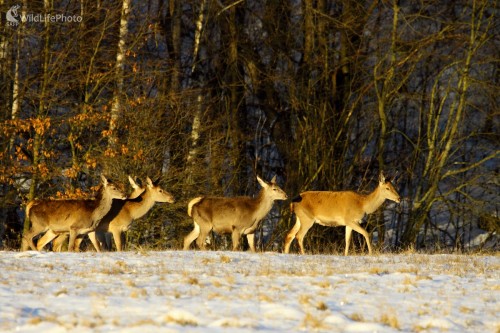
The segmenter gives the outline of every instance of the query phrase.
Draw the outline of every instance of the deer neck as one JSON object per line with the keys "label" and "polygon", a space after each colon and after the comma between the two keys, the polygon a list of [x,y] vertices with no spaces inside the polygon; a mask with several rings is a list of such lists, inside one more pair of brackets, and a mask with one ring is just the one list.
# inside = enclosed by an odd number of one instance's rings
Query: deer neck
{"label": "deer neck", "polygon": [[374,191],[367,195],[366,194],[366,199],[364,205],[364,210],[366,214],[370,214],[374,212],[382,205],[385,200],[381,193],[380,188],[378,185],[377,187]]}
{"label": "deer neck", "polygon": [[147,189],[137,198],[141,199],[136,202],[130,202],[128,203],[130,215],[134,220],[137,219],[141,218],[143,216],[154,206],[155,202],[149,189]]}
{"label": "deer neck", "polygon": [[257,197],[254,199],[256,203],[256,208],[254,216],[254,220],[259,221],[264,217],[268,214],[267,213],[272,209],[274,199],[273,201],[268,195],[267,197],[263,188],[259,193]]}
{"label": "deer neck", "polygon": [[97,226],[99,223],[103,218],[110,210],[112,205],[112,201],[113,199],[111,195],[105,191],[101,193],[100,193],[97,198],[98,203],[95,209],[93,210],[92,215],[92,223],[93,227]]}

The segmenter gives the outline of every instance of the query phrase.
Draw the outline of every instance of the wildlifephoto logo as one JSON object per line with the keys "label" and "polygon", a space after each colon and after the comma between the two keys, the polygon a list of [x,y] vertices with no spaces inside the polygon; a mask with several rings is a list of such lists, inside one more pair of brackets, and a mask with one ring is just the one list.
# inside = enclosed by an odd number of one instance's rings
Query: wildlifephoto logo
{"label": "wildlifephoto logo", "polygon": [[19,19],[18,21],[19,16],[18,11],[20,9],[20,5],[14,5],[7,11],[6,16],[7,21],[7,25],[12,26],[17,26],[19,23]]}
{"label": "wildlifephoto logo", "polygon": [[28,22],[31,23],[43,23],[47,22],[54,23],[63,23],[82,22],[83,18],[79,15],[51,14],[53,13],[21,13],[21,6],[18,4],[11,7],[6,13],[6,24],[9,26],[15,27],[22,23]]}

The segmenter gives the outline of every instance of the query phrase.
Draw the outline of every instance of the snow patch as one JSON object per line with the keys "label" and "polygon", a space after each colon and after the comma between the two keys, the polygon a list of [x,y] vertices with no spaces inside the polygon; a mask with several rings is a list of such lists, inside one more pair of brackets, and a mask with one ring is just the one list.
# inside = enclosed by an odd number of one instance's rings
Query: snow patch
{"label": "snow patch", "polygon": [[498,313],[500,306],[500,256],[421,255],[417,254],[364,256],[288,255],[276,253],[256,253],[203,251],[169,251],[140,253],[128,252],[88,253],[16,252],[0,251],[0,332],[121,332],[125,333],[164,332],[302,332],[306,331],[379,332],[445,331],[450,332],[494,332],[500,328]]}

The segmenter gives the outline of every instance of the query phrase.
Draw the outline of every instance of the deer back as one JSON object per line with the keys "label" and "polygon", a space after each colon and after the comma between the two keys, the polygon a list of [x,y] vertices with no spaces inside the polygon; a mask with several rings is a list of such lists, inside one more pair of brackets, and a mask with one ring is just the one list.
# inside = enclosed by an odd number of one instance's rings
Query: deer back
{"label": "deer back", "polygon": [[335,221],[343,223],[346,221],[358,221],[362,219],[365,214],[370,214],[380,207],[385,200],[388,199],[397,202],[401,201],[399,195],[391,183],[385,180],[385,177],[381,174],[377,188],[369,194],[361,194],[351,191],[310,191],[301,193],[299,197],[293,199],[292,208],[296,212],[298,211],[310,217],[324,222],[329,221]]}
{"label": "deer back", "polygon": [[112,198],[124,198],[122,192],[113,184],[103,177],[103,185],[94,200],[87,199],[77,200],[36,200],[32,203],[28,204],[27,211],[29,217],[33,225],[43,226],[57,232],[66,232],[73,228],[87,228],[100,221],[103,217],[111,209]]}
{"label": "deer back", "polygon": [[307,215],[311,218],[315,218],[322,221],[344,220],[349,215],[356,217],[363,216],[363,197],[355,192],[349,191],[309,191],[301,193],[299,197],[293,200],[292,206],[294,211],[299,211]]}
{"label": "deer back", "polygon": [[192,207],[192,214],[196,221],[200,220],[212,224],[215,230],[219,232],[231,232],[233,225],[244,225],[251,224],[252,220],[252,213],[256,210],[257,204],[254,199],[247,197],[235,197],[231,198],[223,197],[205,197]]}
{"label": "deer back", "polygon": [[234,227],[242,230],[253,226],[265,217],[272,207],[274,200],[284,200],[287,198],[286,193],[275,183],[275,176],[269,184],[257,177],[258,182],[263,186],[257,197],[253,198],[246,196],[228,198],[226,197],[206,197],[193,199],[188,206],[188,214],[191,212],[196,221],[201,220],[206,222],[212,224],[215,230],[221,232],[231,232]]}
{"label": "deer back", "polygon": [[29,217],[32,223],[32,224],[52,229],[54,231],[69,231],[69,228],[77,223],[89,223],[92,213],[96,208],[99,203],[95,200],[37,200],[31,207],[29,210]]}

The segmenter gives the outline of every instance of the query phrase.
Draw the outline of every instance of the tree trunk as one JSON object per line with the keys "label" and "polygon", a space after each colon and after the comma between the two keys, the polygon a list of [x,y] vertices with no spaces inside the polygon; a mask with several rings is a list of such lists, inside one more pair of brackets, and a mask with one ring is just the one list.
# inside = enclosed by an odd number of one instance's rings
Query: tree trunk
{"label": "tree trunk", "polygon": [[[24,36],[23,37],[24,29],[24,24],[20,23],[17,29],[16,50],[16,54],[14,62],[14,78],[12,84],[12,96],[11,115],[11,119],[14,120],[18,118],[20,109],[20,76],[19,78],[20,70],[20,66],[21,52],[23,48]],[[9,152],[14,148],[14,136],[11,136],[9,143]],[[27,1],[23,1],[21,16],[22,15],[26,15]]]}
{"label": "tree trunk", "polygon": [[[197,93],[195,111],[193,117],[191,129],[191,146],[188,152],[187,159],[187,168],[189,168],[186,179],[187,184],[190,185],[194,183],[194,175],[193,169],[197,167],[195,159],[198,154],[198,148],[201,126],[201,121],[204,105],[203,90],[200,89]],[[193,47],[191,70],[191,75],[193,75],[196,69],[198,52],[200,47],[200,43],[201,39],[204,22],[205,0],[202,0],[200,4],[199,14],[195,23],[196,28],[195,33]]]}
{"label": "tree trunk", "polygon": [[128,28],[129,16],[131,8],[131,0],[123,0],[122,6],[120,23],[118,47],[115,66],[116,85],[113,97],[111,109],[110,128],[109,146],[112,148],[116,148],[118,139],[116,131],[117,129],[117,124],[123,107],[122,100],[124,81],[124,69],[126,53],[126,40],[128,33]]}

